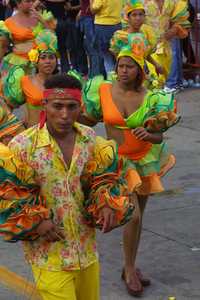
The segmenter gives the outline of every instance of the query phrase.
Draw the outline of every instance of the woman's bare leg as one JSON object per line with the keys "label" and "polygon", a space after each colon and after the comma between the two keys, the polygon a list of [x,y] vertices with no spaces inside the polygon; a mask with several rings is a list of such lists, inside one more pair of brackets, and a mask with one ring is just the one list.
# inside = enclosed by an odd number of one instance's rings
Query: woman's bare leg
{"label": "woman's bare leg", "polygon": [[135,211],[133,217],[129,223],[125,225],[124,230],[123,241],[124,249],[125,271],[126,282],[130,284],[130,288],[131,287],[135,290],[142,291],[142,286],[140,281],[136,274],[135,265],[136,258],[139,245],[142,227],[142,221],[143,215],[147,200],[147,196],[138,196],[140,197],[135,197],[134,201],[136,206]]}

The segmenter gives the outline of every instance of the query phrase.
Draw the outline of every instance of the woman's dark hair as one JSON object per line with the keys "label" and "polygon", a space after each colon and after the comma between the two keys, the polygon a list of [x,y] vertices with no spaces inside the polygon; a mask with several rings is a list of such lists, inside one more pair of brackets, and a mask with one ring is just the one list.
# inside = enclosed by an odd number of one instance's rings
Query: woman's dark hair
{"label": "woman's dark hair", "polygon": [[138,69],[138,73],[135,80],[134,85],[134,89],[137,91],[139,91],[143,83],[145,77],[144,72],[138,64],[137,63]]}
{"label": "woman's dark hair", "polygon": [[9,4],[12,10],[17,7],[17,1],[15,0],[9,0]]}
{"label": "woman's dark hair", "polygon": [[[133,11],[134,10],[131,11],[127,14],[128,18],[129,18],[131,14]],[[145,14],[145,10],[143,10],[144,12],[144,16]]]}
{"label": "woman's dark hair", "polygon": [[69,88],[82,90],[82,86],[79,80],[72,76],[68,75],[64,73],[62,74],[58,74],[52,75],[45,81],[44,85],[46,89],[57,88]]}
{"label": "woman's dark hair", "polygon": [[13,5],[16,5],[13,7],[18,7],[16,6],[22,2],[22,0],[21,0],[13,0]]}
{"label": "woman's dark hair", "polygon": [[[135,91],[139,91],[142,85],[145,78],[145,76],[144,72],[139,64],[134,60],[135,65],[137,66],[137,70],[138,70],[136,78],[133,84],[133,86],[135,90]],[[115,69],[115,70],[117,74],[119,60],[124,57],[130,57],[128,56],[124,56],[120,57],[117,61]]]}

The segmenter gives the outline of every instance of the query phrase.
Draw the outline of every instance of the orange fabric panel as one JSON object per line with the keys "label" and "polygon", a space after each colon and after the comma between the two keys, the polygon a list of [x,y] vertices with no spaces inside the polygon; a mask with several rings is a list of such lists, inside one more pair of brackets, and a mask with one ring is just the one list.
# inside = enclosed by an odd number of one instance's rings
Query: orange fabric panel
{"label": "orange fabric panel", "polygon": [[[108,124],[114,126],[116,125],[121,126],[126,126],[125,120],[123,118],[113,101],[111,91],[111,86],[113,86],[109,83],[105,83],[101,85],[100,90],[100,98],[103,115],[103,120],[105,124]],[[151,148],[152,144],[148,142],[139,140],[132,134],[131,129],[123,129],[124,137],[125,140],[123,144],[119,146],[119,154],[122,155],[126,156],[131,159],[134,160],[138,160],[144,157]]]}
{"label": "orange fabric panel", "polygon": [[130,131],[132,130],[124,130],[124,136],[125,140],[123,144],[119,146],[119,153],[120,155],[124,155],[130,159],[135,160],[139,160],[141,159],[148,153],[152,146],[152,144],[148,142],[140,140],[137,139],[135,135]]}
{"label": "orange fabric panel", "polygon": [[126,125],[125,122],[116,106],[113,102],[112,98],[111,89],[112,85],[109,83],[105,83],[100,86],[100,98],[103,114],[103,120],[105,124],[109,124],[115,126],[115,125],[124,126]]}
{"label": "orange fabric panel", "polygon": [[42,104],[41,102],[43,98],[43,91],[38,88],[37,86],[32,83],[29,77],[30,76],[23,76],[21,80],[21,84],[24,95],[25,93],[26,102],[34,106],[41,106]]}
{"label": "orange fabric panel", "polygon": [[12,17],[5,19],[5,24],[8,28],[12,35],[14,41],[22,41],[32,39],[34,39],[34,35],[31,29],[21,26],[14,22]]}

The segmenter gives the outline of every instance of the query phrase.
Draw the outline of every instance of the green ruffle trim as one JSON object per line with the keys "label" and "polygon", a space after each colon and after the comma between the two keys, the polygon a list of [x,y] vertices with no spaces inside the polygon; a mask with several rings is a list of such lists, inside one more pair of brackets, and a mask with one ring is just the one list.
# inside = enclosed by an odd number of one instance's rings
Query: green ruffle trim
{"label": "green ruffle trim", "polygon": [[96,76],[93,78],[88,80],[84,86],[83,89],[82,93],[83,99],[84,104],[87,115],[98,121],[102,120],[102,112],[100,100],[100,95],[99,90],[100,86],[104,81],[104,77],[101,75],[97,76]]}
{"label": "green ruffle trim", "polygon": [[22,57],[13,53],[9,53],[9,54],[5,56],[3,60],[2,69],[8,70],[11,66],[16,65],[25,67],[29,63],[28,59]]}
{"label": "green ruffle trim", "polygon": [[164,165],[166,165],[169,159],[170,155],[167,145],[164,141],[163,143],[159,144],[153,144],[151,150],[146,154],[144,158],[143,158],[138,161],[134,161],[134,162],[136,169],[140,176],[148,176],[152,174],[159,173]]}
{"label": "green ruffle trim", "polygon": [[[43,218],[48,215],[48,211],[45,207],[45,201],[40,197],[39,192],[39,187],[35,185],[29,184],[24,183],[13,173],[5,169],[3,160],[0,160],[0,164],[4,167],[0,167],[0,186],[1,190],[0,205],[0,235],[3,236],[5,241],[12,242],[16,242],[20,240],[33,240],[38,238],[38,234],[34,230],[38,225]],[[9,190],[13,190],[13,195],[8,198]],[[10,162],[14,164],[13,160]],[[18,195],[23,195],[21,197]]]}

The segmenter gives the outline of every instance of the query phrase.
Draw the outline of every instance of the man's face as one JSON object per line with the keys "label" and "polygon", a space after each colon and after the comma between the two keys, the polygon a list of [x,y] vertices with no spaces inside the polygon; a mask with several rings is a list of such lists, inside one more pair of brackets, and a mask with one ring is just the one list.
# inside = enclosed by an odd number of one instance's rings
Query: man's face
{"label": "man's face", "polygon": [[44,105],[46,109],[47,119],[47,125],[55,134],[64,135],[72,130],[74,122],[76,122],[78,117],[80,113],[80,103],[76,100],[74,100],[72,96],[68,95],[63,99],[59,99],[59,98],[51,100],[47,100],[45,104]]}

